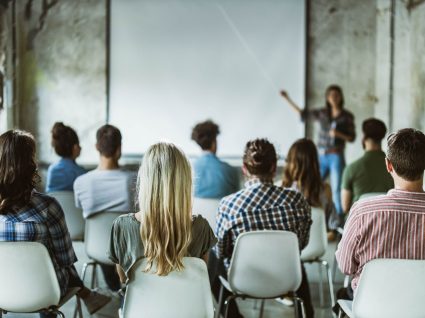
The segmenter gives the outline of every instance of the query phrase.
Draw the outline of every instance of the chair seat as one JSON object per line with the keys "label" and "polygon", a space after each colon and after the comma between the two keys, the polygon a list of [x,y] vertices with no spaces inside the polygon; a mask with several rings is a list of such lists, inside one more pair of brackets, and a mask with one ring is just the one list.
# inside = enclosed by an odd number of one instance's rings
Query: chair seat
{"label": "chair seat", "polygon": [[349,300],[338,300],[338,303],[344,313],[349,317],[354,317],[353,314],[352,308],[353,302]]}

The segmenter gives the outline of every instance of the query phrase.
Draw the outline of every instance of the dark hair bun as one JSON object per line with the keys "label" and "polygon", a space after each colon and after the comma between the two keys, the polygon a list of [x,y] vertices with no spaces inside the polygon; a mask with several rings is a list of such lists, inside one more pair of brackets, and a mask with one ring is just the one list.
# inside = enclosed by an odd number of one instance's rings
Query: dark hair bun
{"label": "dark hair bun", "polygon": [[62,157],[71,157],[72,155],[74,145],[79,144],[79,140],[75,130],[70,127],[63,124],[63,122],[56,122],[53,126],[51,131],[52,137],[52,145],[58,155]]}
{"label": "dark hair bun", "polygon": [[265,177],[270,175],[272,171],[273,166],[275,166],[277,161],[277,157],[275,149],[273,145],[266,139],[254,139],[256,140],[249,141],[246,146],[243,158],[243,162],[248,171],[253,175],[261,176]]}

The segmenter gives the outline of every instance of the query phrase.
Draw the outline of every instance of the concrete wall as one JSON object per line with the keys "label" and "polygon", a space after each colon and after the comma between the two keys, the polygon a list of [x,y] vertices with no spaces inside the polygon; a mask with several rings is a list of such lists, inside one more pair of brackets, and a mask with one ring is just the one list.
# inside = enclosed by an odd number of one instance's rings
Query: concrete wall
{"label": "concrete wall", "polygon": [[[359,137],[354,144],[348,145],[347,158],[349,162],[361,154],[361,134],[359,130],[362,120],[371,116],[377,116],[396,129],[409,126],[425,129],[425,56],[422,51],[425,46],[425,4],[420,4],[412,8],[408,8],[409,1],[396,0],[395,12],[394,65],[394,109],[391,117],[389,86],[391,37],[390,32],[391,0],[310,0],[310,49],[308,53],[309,73],[308,104],[312,107],[319,107],[324,105],[324,90],[329,84],[338,83],[344,88],[347,108],[355,114]],[[15,122],[17,126],[32,131],[38,137],[40,158],[44,161],[51,161],[56,158],[50,147],[50,127],[58,119],[76,128],[80,136],[83,150],[80,162],[94,162],[96,155],[93,147],[95,130],[106,120],[105,34],[106,30],[106,0],[59,0],[47,11],[41,7],[42,1],[29,1],[17,1],[19,58],[18,89],[19,107],[15,112]],[[31,11],[27,3],[32,3]]]}

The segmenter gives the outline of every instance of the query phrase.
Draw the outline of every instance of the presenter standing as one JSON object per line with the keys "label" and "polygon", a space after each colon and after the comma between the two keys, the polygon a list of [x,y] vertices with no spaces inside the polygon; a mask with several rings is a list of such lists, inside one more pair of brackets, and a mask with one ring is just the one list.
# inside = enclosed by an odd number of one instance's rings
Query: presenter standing
{"label": "presenter standing", "polygon": [[291,99],[286,91],[280,91],[281,95],[296,112],[300,114],[302,120],[312,119],[319,122],[320,128],[318,144],[320,165],[320,171],[322,179],[326,179],[329,174],[334,204],[341,221],[343,220],[343,211],[341,203],[341,183],[343,170],[345,166],[345,162],[344,151],[346,142],[353,142],[355,139],[355,130],[354,117],[352,113],[344,109],[344,97],[341,87],[336,85],[332,85],[327,88],[325,95],[326,101],[326,106],[319,109],[302,109]]}

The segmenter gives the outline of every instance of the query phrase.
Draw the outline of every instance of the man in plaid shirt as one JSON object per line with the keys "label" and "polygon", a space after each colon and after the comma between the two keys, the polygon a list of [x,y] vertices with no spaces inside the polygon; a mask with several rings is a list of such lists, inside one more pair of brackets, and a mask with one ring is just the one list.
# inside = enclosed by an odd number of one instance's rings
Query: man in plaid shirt
{"label": "man in plaid shirt", "polygon": [[[226,272],[229,266],[236,240],[240,233],[261,230],[282,230],[294,232],[298,237],[300,250],[308,244],[311,222],[311,208],[302,195],[294,190],[278,187],[273,184],[273,177],[276,170],[277,156],[273,145],[264,139],[257,139],[247,143],[243,160],[243,172],[250,180],[245,184],[245,188],[222,199],[218,210],[216,232],[218,242],[214,250],[217,258],[223,261]],[[304,300],[306,309],[307,317],[314,317],[306,276],[303,268],[303,282],[297,294]],[[230,317],[241,317],[233,301],[229,306]]]}

